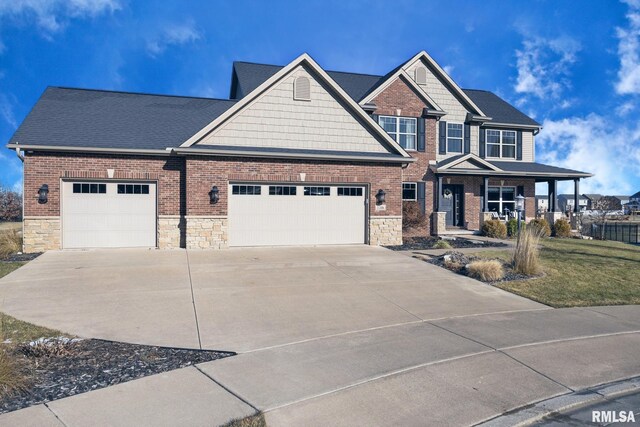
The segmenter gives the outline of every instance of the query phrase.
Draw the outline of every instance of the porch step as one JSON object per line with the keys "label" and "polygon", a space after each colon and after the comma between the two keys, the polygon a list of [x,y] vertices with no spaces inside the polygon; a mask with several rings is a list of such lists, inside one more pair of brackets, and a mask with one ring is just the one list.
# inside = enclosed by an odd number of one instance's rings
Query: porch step
{"label": "porch step", "polygon": [[441,232],[437,234],[440,235],[475,235],[476,231],[471,230],[459,229],[448,229],[446,230]]}

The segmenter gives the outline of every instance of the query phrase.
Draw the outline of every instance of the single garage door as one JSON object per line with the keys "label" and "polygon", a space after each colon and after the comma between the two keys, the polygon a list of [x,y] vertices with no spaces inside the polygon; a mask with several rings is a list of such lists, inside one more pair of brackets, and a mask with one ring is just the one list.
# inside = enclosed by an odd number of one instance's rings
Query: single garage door
{"label": "single garage door", "polygon": [[338,186],[275,184],[263,185],[236,183],[231,183],[229,187],[228,213],[229,217],[229,246],[321,245],[326,244],[365,244],[366,190],[364,186]]}
{"label": "single garage door", "polygon": [[156,183],[83,181],[69,182],[63,182],[62,217],[63,248],[104,248],[127,247],[156,247]]}

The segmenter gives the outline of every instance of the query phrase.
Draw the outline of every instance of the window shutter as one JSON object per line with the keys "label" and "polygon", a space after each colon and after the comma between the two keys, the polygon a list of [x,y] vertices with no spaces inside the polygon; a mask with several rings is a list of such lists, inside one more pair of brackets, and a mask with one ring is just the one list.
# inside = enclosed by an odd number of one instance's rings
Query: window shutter
{"label": "window shutter", "polygon": [[520,195],[524,196],[524,186],[517,186],[517,192],[516,196]]}
{"label": "window shutter", "polygon": [[417,201],[421,212],[424,214],[426,210],[425,201],[425,182],[417,182]]}
{"label": "window shutter", "polygon": [[485,187],[486,186],[482,185],[480,187],[480,212],[484,212],[485,206],[484,196],[485,194]]}
{"label": "window shutter", "polygon": [[470,125],[468,124],[464,124],[464,153],[466,154],[470,153]]}
{"label": "window shutter", "polygon": [[420,116],[417,120],[417,150],[421,152],[425,152],[425,118],[421,117]]}
{"label": "window shutter", "polygon": [[520,131],[517,131],[516,148],[516,159],[518,160],[522,160],[522,131],[518,130]]}
{"label": "window shutter", "polygon": [[446,133],[447,125],[446,121],[440,121],[439,124],[439,154],[446,154]]}
{"label": "window shutter", "polygon": [[481,128],[479,128],[479,155],[481,158],[485,158],[485,150],[486,146],[485,141],[485,129]]}

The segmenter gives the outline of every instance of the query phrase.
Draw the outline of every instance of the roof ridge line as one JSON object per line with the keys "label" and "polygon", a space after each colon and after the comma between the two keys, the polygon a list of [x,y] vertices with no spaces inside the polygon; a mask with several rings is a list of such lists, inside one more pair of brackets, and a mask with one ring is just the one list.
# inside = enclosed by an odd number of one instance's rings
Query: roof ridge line
{"label": "roof ridge line", "polygon": [[[330,73],[334,73],[351,74],[365,76],[376,77],[380,78],[384,77],[384,75],[364,73],[346,71],[328,70],[324,70],[325,72]],[[244,64],[257,65],[283,68],[285,65],[280,65],[263,63],[247,61],[233,61],[233,64],[240,63]]]}
{"label": "roof ridge line", "polygon": [[154,96],[161,97],[183,98],[194,99],[213,100],[220,101],[237,102],[237,100],[218,98],[202,97],[185,95],[165,94],[151,93],[116,90],[99,89],[91,88],[85,88],[62,86],[48,86],[47,88],[70,90],[86,91],[97,92],[116,93],[132,95]]}

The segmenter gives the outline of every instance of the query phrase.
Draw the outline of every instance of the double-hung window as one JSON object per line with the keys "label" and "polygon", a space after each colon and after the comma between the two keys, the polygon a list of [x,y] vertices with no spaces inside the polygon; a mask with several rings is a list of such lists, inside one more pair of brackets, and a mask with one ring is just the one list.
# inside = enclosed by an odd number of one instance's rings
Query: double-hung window
{"label": "double-hung window", "polygon": [[452,153],[463,153],[463,125],[459,123],[447,123],[447,152]]}
{"label": "double-hung window", "polygon": [[405,149],[410,150],[416,150],[417,136],[416,138],[417,118],[398,117],[390,116],[379,116],[379,123],[388,134]]}
{"label": "double-hung window", "polygon": [[489,211],[498,213],[501,215],[505,213],[505,209],[507,209],[511,212],[515,211],[515,199],[516,187],[488,187],[488,205]]}
{"label": "double-hung window", "polygon": [[417,183],[413,182],[403,182],[402,185],[402,195],[403,201],[416,201],[417,199]]}
{"label": "double-hung window", "polygon": [[515,159],[516,155],[516,132],[507,130],[498,130],[486,129],[486,155],[490,158],[506,158]]}

